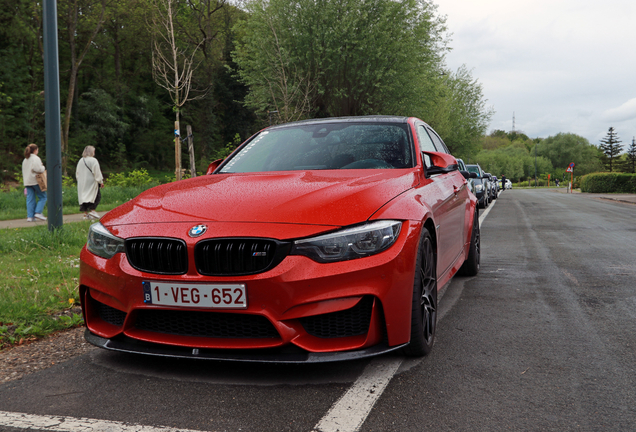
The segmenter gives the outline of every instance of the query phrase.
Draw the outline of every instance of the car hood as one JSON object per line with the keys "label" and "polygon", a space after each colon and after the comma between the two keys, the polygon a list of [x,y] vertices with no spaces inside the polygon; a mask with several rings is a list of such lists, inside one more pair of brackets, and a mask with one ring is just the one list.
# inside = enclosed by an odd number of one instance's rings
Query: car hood
{"label": "car hood", "polygon": [[418,178],[414,170],[336,170],[330,171],[294,171],[281,173],[227,174],[208,175],[156,187],[141,194],[136,198],[106,214],[100,221],[106,226],[146,223],[195,222],[238,222],[304,224],[335,226],[344,226],[365,221],[386,203],[417,184]]}

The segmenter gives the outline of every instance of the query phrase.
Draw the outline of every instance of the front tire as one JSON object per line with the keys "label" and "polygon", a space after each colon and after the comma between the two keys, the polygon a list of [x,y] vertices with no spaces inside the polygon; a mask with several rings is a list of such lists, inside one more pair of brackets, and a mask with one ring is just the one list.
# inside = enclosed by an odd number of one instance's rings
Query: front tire
{"label": "front tire", "polygon": [[406,355],[419,357],[429,354],[433,346],[437,320],[437,293],[436,262],[432,239],[428,230],[424,229],[418,251],[413,287],[410,343],[403,349]]}

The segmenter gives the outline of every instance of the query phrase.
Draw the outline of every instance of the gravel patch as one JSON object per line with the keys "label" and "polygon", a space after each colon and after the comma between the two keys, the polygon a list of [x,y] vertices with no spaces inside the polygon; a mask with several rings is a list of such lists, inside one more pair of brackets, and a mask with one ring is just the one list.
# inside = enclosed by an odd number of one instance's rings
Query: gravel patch
{"label": "gravel patch", "polygon": [[6,349],[0,351],[0,384],[19,379],[30,373],[37,372],[72,358],[86,353],[97,348],[84,340],[85,327],[80,327],[54,334],[43,339],[26,344]]}

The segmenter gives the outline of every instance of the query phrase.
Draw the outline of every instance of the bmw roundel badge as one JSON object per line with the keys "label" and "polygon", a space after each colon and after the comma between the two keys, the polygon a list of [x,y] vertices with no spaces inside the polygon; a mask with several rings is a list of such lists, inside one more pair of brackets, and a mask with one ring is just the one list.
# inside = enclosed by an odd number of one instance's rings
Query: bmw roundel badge
{"label": "bmw roundel badge", "polygon": [[207,230],[207,226],[205,225],[198,225],[193,227],[189,230],[188,235],[193,238],[198,237],[205,233]]}

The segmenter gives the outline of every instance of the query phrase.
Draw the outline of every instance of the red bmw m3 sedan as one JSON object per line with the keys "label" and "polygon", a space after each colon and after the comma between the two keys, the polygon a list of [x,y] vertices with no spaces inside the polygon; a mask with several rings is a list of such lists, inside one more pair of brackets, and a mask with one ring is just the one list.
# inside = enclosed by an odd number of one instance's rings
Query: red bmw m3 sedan
{"label": "red bmw m3 sedan", "polygon": [[153,188],[108,213],[90,228],[87,244],[81,252],[80,291],[88,341],[105,349],[162,356],[268,362],[320,362],[360,358],[400,349],[408,356],[427,355],[433,346],[437,317],[437,293],[457,272],[475,276],[479,270],[480,240],[477,201],[467,185],[468,172],[460,171],[456,161],[438,135],[422,120],[404,117],[372,116],[310,120],[272,126],[249,138],[225,160],[211,163],[206,175]]}

